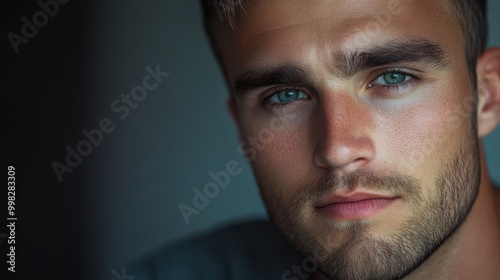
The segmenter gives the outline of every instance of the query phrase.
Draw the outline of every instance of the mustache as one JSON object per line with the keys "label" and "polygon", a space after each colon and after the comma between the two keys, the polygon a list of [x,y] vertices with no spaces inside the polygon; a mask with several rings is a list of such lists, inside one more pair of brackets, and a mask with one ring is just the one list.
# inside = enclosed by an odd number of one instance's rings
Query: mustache
{"label": "mustache", "polygon": [[318,201],[324,199],[333,193],[348,190],[352,190],[358,187],[361,187],[366,190],[385,191],[406,197],[410,199],[420,201],[420,191],[421,187],[417,180],[410,176],[398,174],[377,175],[375,172],[367,170],[359,170],[340,176],[332,172],[319,179],[300,188],[298,194],[295,199],[295,204],[303,204],[310,202]]}

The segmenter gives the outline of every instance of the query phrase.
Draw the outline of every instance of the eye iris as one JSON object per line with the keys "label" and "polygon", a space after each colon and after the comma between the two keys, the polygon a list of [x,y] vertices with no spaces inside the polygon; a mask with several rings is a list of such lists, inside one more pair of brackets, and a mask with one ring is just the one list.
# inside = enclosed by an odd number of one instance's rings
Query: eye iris
{"label": "eye iris", "polygon": [[278,98],[280,101],[281,102],[285,102],[292,101],[298,98],[299,94],[300,93],[296,90],[283,90],[278,93]]}
{"label": "eye iris", "polygon": [[384,81],[388,84],[397,84],[405,81],[405,74],[401,73],[393,72],[392,73],[388,73],[384,75]]}

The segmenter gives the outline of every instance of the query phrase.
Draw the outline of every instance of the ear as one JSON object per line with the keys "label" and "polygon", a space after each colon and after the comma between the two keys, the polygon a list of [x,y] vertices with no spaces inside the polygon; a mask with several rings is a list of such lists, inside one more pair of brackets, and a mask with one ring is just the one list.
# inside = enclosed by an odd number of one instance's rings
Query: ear
{"label": "ear", "polygon": [[478,136],[481,138],[486,136],[496,128],[500,122],[500,48],[491,48],[482,54],[477,63],[478,96]]}

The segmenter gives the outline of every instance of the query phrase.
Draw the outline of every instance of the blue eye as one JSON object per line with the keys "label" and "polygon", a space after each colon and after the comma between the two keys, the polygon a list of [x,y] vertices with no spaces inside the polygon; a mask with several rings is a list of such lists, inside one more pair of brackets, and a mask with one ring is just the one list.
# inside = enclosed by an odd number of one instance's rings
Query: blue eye
{"label": "blue eye", "polygon": [[269,99],[270,102],[275,103],[286,103],[294,101],[300,99],[307,99],[307,94],[300,90],[294,89],[284,89],[286,90],[282,90],[278,91],[272,95]]}
{"label": "blue eye", "polygon": [[407,81],[411,79],[413,77],[412,76],[401,72],[393,71],[394,72],[389,72],[381,75],[376,78],[373,83],[384,86],[397,85]]}

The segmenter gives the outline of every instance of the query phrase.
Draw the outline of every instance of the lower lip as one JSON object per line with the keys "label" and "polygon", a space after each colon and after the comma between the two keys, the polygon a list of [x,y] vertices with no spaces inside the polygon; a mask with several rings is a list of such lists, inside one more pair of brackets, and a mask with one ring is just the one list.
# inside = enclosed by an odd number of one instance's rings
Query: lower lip
{"label": "lower lip", "polygon": [[338,203],[331,204],[320,208],[317,208],[320,213],[332,219],[337,220],[356,220],[369,218],[375,215],[380,212],[386,208],[398,198],[377,198],[375,199],[370,199],[352,202]]}

